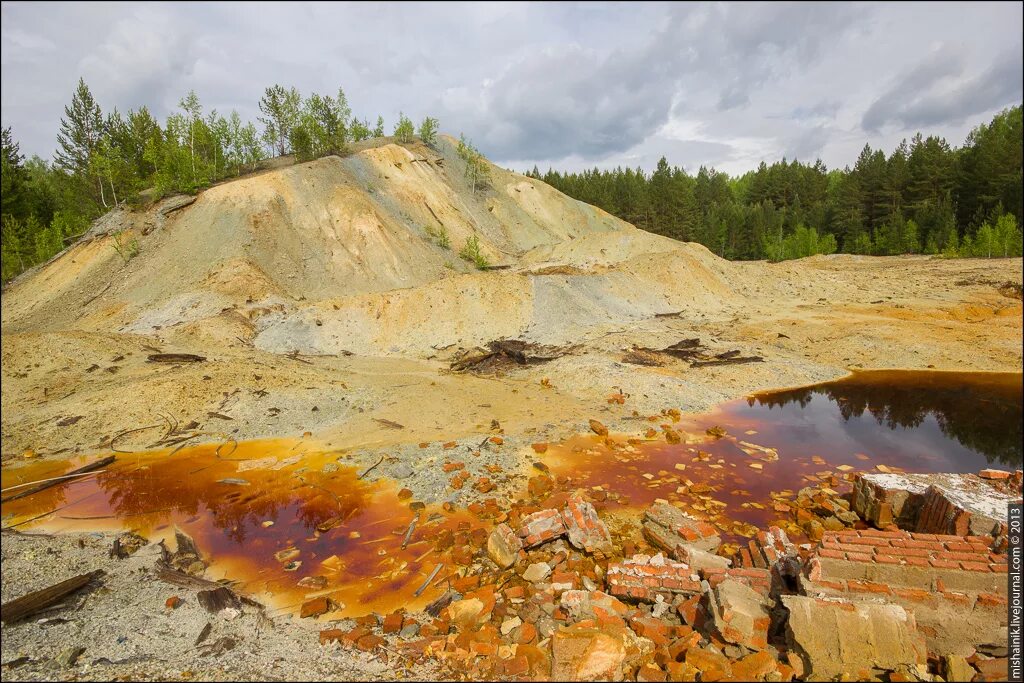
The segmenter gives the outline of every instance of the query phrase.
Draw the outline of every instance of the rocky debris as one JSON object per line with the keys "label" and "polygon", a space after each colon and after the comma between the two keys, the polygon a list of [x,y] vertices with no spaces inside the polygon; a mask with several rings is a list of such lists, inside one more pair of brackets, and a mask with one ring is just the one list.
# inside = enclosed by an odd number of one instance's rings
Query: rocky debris
{"label": "rocky debris", "polygon": [[627,606],[616,598],[601,591],[569,590],[562,593],[560,600],[560,606],[573,621],[581,621],[587,619],[592,619],[604,623],[612,619],[623,617],[629,610]]}
{"label": "rocky debris", "polygon": [[237,595],[225,586],[213,589],[200,591],[196,594],[197,602],[208,612],[212,614],[217,614],[231,610],[241,610],[241,603]]}
{"label": "rocky debris", "polygon": [[520,340],[501,339],[489,342],[486,350],[479,348],[468,351],[450,364],[452,371],[494,372],[507,369],[517,365],[533,365],[548,362],[573,351],[576,347],[560,347],[537,344]]}
{"label": "rocky debris", "polygon": [[206,565],[193,539],[184,531],[176,527],[175,532],[176,550],[167,556],[167,562],[169,566],[193,577],[199,576],[205,572]]}
{"label": "rocky debris", "polygon": [[760,651],[768,648],[768,631],[771,624],[770,610],[775,604],[765,596],[739,581],[726,579],[708,593],[708,598],[712,622],[717,633],[723,640],[751,651]]}
{"label": "rocky debris", "polygon": [[894,523],[901,529],[926,533],[957,535],[1004,535],[1007,522],[1007,504],[1019,499],[1007,485],[1003,491],[996,485],[1003,481],[1012,481],[1015,475],[1008,475],[1005,480],[988,478],[967,474],[908,474],[873,473],[858,475],[854,482],[853,509],[867,521],[882,529]]}
{"label": "rocky debris", "polygon": [[149,543],[147,539],[137,534],[130,532],[126,532],[117,536],[112,545],[109,555],[113,558],[120,559],[124,559],[132,555]]}
{"label": "rocky debris", "polygon": [[686,548],[690,547],[707,552],[714,552],[721,544],[721,539],[716,530],[712,525],[689,516],[677,508],[667,503],[657,502],[645,511],[643,519],[643,532],[645,539],[674,558],[681,560],[687,553]]}
{"label": "rocky debris", "polygon": [[522,575],[523,579],[532,583],[536,583],[544,580],[551,573],[551,568],[546,562],[539,562],[531,564]]}
{"label": "rocky debris", "polygon": [[710,588],[714,588],[724,581],[729,580],[743,584],[766,597],[771,592],[772,578],[770,572],[766,569],[734,568],[725,570],[706,570],[701,573]]}
{"label": "rocky debris", "polygon": [[699,572],[706,570],[724,570],[732,567],[732,562],[729,558],[717,555],[700,550],[693,546],[685,545],[678,547],[679,551],[677,559],[691,567],[694,571]]}
{"label": "rocky debris", "polygon": [[550,509],[544,509],[523,517],[523,524],[518,533],[523,543],[524,548],[532,548],[556,539],[565,534],[566,530],[562,515],[558,510]]}
{"label": "rocky debris", "polygon": [[699,578],[687,564],[668,561],[660,554],[653,557],[637,554],[632,559],[617,563],[610,563],[606,571],[607,583],[611,595],[647,602],[657,602],[659,595],[662,600],[669,600],[678,595],[688,596],[701,593],[702,589]]}
{"label": "rocky debris", "polygon": [[504,569],[510,567],[514,564],[523,545],[519,538],[506,523],[500,523],[493,529],[488,537],[487,544],[488,556],[500,567]]}
{"label": "rocky debris", "polygon": [[[998,553],[993,538],[847,528],[846,520],[859,520],[824,477],[818,489],[803,489],[784,506],[776,500],[776,512],[821,515],[819,543],[796,547],[782,527],[742,528],[747,540],[723,545],[715,528],[661,501],[643,513],[641,538],[621,538],[632,528],[615,520],[614,537],[598,514],[601,490],[570,492],[573,483],[559,480],[540,497],[544,509],[520,501],[506,510],[482,502],[470,510],[481,519],[494,519],[490,532],[469,526],[437,537],[435,549],[486,547],[487,561],[478,551],[453,555],[456,572],[423,584],[436,590],[447,581],[445,592],[416,619],[402,611],[356,619],[354,627],[322,631],[321,643],[362,650],[381,660],[399,656],[415,661],[429,660],[458,676],[471,679],[622,680],[665,681],[870,679],[921,680],[949,671],[981,680],[1006,657],[1006,598],[995,583],[1005,584],[1006,555]],[[629,559],[613,561],[621,551]]]}
{"label": "rocky debris", "polygon": [[926,665],[927,655],[923,636],[918,632],[914,616],[898,605],[851,602],[839,599],[830,600],[791,595],[780,598],[788,611],[786,634],[788,646],[800,659],[802,677],[811,680],[832,680],[842,676],[863,679],[879,677],[885,674],[900,674],[914,680],[927,676]]}
{"label": "rocky debris", "polygon": [[552,665],[551,676],[553,680],[570,681],[621,680],[623,675],[622,667],[626,657],[626,648],[621,635],[594,627],[585,627],[577,624],[563,629],[559,629],[552,637]]}
{"label": "rocky debris", "polygon": [[567,503],[562,513],[562,517],[569,541],[573,546],[586,552],[601,557],[608,557],[613,550],[611,538],[608,528],[599,518],[593,505],[579,497],[573,496]]}

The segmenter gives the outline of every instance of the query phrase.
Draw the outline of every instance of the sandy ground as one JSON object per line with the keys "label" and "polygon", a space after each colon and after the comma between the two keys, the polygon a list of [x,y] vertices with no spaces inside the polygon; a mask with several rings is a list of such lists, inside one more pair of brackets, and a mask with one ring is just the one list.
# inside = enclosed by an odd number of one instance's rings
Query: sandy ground
{"label": "sandy ground", "polygon": [[[428,502],[446,498],[435,468],[421,466],[441,455],[417,443],[481,439],[498,420],[510,447],[487,455],[509,471],[526,462],[529,442],[559,440],[598,418],[613,429],[634,430],[630,416],[674,408],[693,413],[758,390],[801,385],[839,377],[855,368],[1021,371],[1022,301],[1002,285],[1021,283],[1022,261],[830,256],[777,264],[723,262],[702,247],[649,235],[530,179],[494,168],[490,190],[470,193],[449,139],[439,149],[378,143],[352,155],[272,170],[210,189],[189,206],[160,217],[159,210],[107,217],[107,226],[3,292],[2,377],[2,459],[6,466],[30,451],[43,459],[102,452],[150,448],[174,425],[201,441],[300,436],[306,432],[358,465],[390,456],[376,476],[404,475],[403,483]],[[106,569],[103,585],[48,621],[4,628],[3,663],[28,655],[34,663],[4,671],[4,677],[49,678],[390,678],[395,670],[360,653],[321,650],[302,624],[280,615],[273,626],[255,610],[215,626],[214,636],[236,639],[235,650],[207,658],[192,643],[207,618],[187,591],[151,579],[151,549],[120,563],[106,557],[110,539],[99,536],[30,536],[4,532],[2,589],[5,600],[89,568]],[[500,337],[573,347],[557,360],[484,377],[449,371],[451,359]],[[765,363],[695,368],[680,360],[655,368],[623,363],[623,354],[634,346],[659,348],[695,336],[712,350],[762,356]],[[498,270],[475,272],[456,252],[472,233]],[[125,264],[109,245],[115,230],[129,230],[140,239],[140,255]],[[72,670],[59,670],[53,659],[73,644],[88,640],[87,650]],[[149,353],[201,353],[204,363],[147,363]],[[162,604],[176,591],[186,602],[170,615]],[[607,404],[606,397],[618,388],[630,397],[625,405]],[[454,250],[437,245],[442,225]]]}

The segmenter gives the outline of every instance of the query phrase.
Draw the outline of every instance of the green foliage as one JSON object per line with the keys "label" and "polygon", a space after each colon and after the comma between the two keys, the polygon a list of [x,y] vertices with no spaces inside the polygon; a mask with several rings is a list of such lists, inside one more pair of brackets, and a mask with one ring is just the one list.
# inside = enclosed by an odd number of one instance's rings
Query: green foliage
{"label": "green foliage", "polygon": [[140,252],[140,246],[137,239],[133,234],[130,238],[125,235],[125,231],[119,231],[113,234],[112,247],[126,264]]}
{"label": "green foliage", "polygon": [[259,109],[263,115],[259,119],[264,125],[264,141],[270,146],[276,149],[278,155],[283,156],[291,151],[290,144],[293,128],[299,124],[301,99],[299,92],[294,87],[287,89],[280,85],[276,84],[265,90],[264,96],[259,100]]}
{"label": "green foliage", "polygon": [[767,239],[764,247],[768,260],[775,262],[779,261],[806,257],[819,254],[831,254],[837,252],[837,245],[834,235],[828,234],[820,236],[816,229],[799,224],[793,233],[780,239]]}
{"label": "green foliage", "polygon": [[484,269],[489,265],[489,261],[482,253],[477,235],[474,234],[469,237],[460,251],[459,256],[465,260],[473,263],[479,269]]}
{"label": "green foliage", "polygon": [[489,185],[490,177],[490,170],[487,161],[483,156],[464,135],[461,135],[457,148],[458,155],[465,163],[465,176],[470,182],[472,191],[485,188]]}
{"label": "green foliage", "polygon": [[354,118],[351,125],[351,136],[353,141],[358,142],[368,139],[372,136],[374,131],[370,129],[367,121],[361,121]]}
{"label": "green foliage", "polygon": [[412,121],[402,113],[400,112],[398,122],[395,127],[394,131],[394,135],[398,140],[399,142],[406,143],[411,142],[414,135],[414,127]]}
{"label": "green foliage", "polygon": [[[829,170],[819,161],[810,164],[784,159],[733,178],[702,166],[694,176],[662,159],[650,175],[640,169],[620,168],[569,173],[531,171],[526,175],[542,180],[572,197],[597,206],[645,230],[677,239],[700,242],[720,256],[733,259],[792,258],[787,254],[807,252],[804,235],[791,239],[801,225],[816,230],[822,250],[831,246],[823,241],[831,235],[839,252],[877,255],[927,253],[948,256],[1014,254],[1018,233],[1005,226],[1000,234],[996,227],[999,215],[1010,215],[1019,227],[1023,221],[1021,202],[1021,106],[998,113],[989,124],[976,127],[961,148],[952,148],[942,137],[917,135],[901,143],[889,155],[865,145],[851,168]],[[468,162],[470,149],[463,140],[459,147],[460,156]]]}
{"label": "green foliage", "polygon": [[418,137],[426,144],[432,146],[436,145],[436,138],[439,123],[437,119],[427,116],[421,123],[418,132]]}
{"label": "green foliage", "polygon": [[[372,137],[379,138],[384,137],[385,133],[384,121],[383,116],[379,115],[377,119],[376,124],[372,132]],[[365,125],[368,127],[368,120]]]}

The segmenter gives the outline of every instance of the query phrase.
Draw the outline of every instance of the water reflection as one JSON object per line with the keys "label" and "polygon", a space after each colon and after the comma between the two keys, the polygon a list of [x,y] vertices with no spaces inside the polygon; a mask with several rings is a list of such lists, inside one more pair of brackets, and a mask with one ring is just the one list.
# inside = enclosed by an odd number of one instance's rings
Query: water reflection
{"label": "water reflection", "polygon": [[[966,452],[983,456],[986,462],[1020,468],[1022,461],[1022,378],[1021,374],[1001,373],[996,374],[876,371],[857,373],[848,378],[811,387],[756,395],[748,400],[748,407],[782,408],[792,417],[795,410],[812,416],[817,425],[835,422],[837,413],[842,419],[841,427],[849,434],[863,433],[872,427],[861,423],[870,416],[876,425],[892,431],[899,430],[904,440],[922,439],[945,453],[951,466],[960,466],[968,470],[981,462]],[[933,433],[935,427],[947,441],[955,441],[965,452],[948,443],[939,445]],[[815,396],[826,400],[814,401]]]}

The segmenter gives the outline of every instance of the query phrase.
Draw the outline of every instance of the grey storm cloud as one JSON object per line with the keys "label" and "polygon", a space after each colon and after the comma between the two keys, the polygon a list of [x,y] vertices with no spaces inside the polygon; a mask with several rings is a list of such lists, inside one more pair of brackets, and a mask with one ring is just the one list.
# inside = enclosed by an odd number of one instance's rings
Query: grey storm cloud
{"label": "grey storm cloud", "polygon": [[26,153],[51,156],[61,115],[79,76],[83,76],[105,111],[146,106],[161,120],[174,111],[185,92],[195,88],[206,110],[237,111],[255,121],[262,90],[273,82],[296,86],[302,93],[346,91],[355,114],[373,121],[380,113],[390,128],[401,110],[414,119],[437,115],[444,133],[465,134],[494,161],[520,169],[534,164],[567,168],[625,165],[652,168],[662,154],[688,170],[711,164],[733,174],[785,156],[809,160],[819,155],[831,166],[849,164],[864,143],[888,149],[919,127],[959,145],[970,128],[1021,98],[1021,4],[701,3],[80,3],[58,4],[11,1],[1,4],[2,118]]}
{"label": "grey storm cloud", "polygon": [[987,69],[979,73],[964,76],[966,61],[962,52],[949,46],[945,46],[894,82],[890,89],[877,99],[864,114],[862,124],[865,130],[874,131],[889,123],[900,124],[903,128],[926,127],[950,122],[957,123],[972,115],[1021,100],[1024,65],[1020,50],[1002,53]]}

